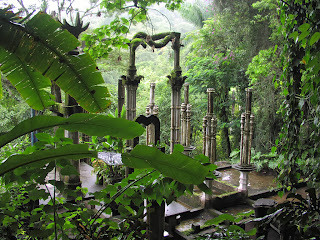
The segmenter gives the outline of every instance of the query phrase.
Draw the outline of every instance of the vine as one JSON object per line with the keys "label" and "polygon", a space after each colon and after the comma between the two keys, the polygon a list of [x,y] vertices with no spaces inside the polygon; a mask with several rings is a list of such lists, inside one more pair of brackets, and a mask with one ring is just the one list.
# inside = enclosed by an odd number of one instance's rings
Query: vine
{"label": "vine", "polygon": [[280,139],[283,144],[278,144],[284,157],[282,164],[282,170],[279,176],[279,180],[283,186],[291,186],[302,180],[314,183],[320,179],[319,162],[319,111],[319,101],[320,97],[319,92],[320,88],[319,65],[320,55],[319,44],[320,34],[319,30],[320,12],[313,9],[318,9],[320,5],[319,1],[313,0],[309,1],[305,0],[297,1],[290,0],[290,1],[281,1],[280,17],[281,23],[285,28],[285,32],[286,44],[284,48],[284,53],[287,58],[284,68],[282,79],[285,83],[283,94],[286,98],[282,106],[282,110],[284,118],[284,124],[280,135]]}

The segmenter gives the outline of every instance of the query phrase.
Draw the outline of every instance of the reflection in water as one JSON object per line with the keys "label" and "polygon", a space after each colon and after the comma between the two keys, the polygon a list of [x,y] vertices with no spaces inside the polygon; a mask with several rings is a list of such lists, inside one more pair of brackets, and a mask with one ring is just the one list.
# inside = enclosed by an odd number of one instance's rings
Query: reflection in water
{"label": "reflection in water", "polygon": [[[253,171],[254,172],[250,172],[249,177],[249,185],[248,183],[249,189],[249,194],[253,194],[261,191],[268,190],[269,190],[276,187],[277,185],[275,181],[275,176],[257,172]],[[234,169],[227,169],[225,170],[221,170],[222,176],[221,180],[229,183],[235,186],[239,186],[239,181],[240,173],[238,170]]]}

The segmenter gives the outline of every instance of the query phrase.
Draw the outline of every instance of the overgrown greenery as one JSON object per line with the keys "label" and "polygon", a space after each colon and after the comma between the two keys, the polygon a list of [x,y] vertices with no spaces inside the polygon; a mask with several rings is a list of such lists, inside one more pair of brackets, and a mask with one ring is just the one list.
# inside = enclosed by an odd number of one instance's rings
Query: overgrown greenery
{"label": "overgrown greenery", "polygon": [[257,230],[254,228],[247,231],[246,231],[238,225],[242,222],[243,223],[247,221],[249,217],[253,214],[253,211],[248,211],[250,212],[239,213],[234,216],[229,214],[223,214],[219,215],[219,216],[207,221],[204,226],[212,226],[212,224],[215,228],[215,231],[213,233],[203,234],[199,234],[201,235],[195,238],[195,239],[199,240],[208,239],[215,239],[219,240],[228,239],[251,239],[251,236],[255,235]]}
{"label": "overgrown greenery", "polygon": [[[38,116],[22,121],[7,133],[3,133],[0,138],[0,146],[2,147],[19,137],[34,131],[60,126],[54,137],[42,132],[37,134],[39,141],[21,154],[13,154],[2,162],[0,174],[5,188],[1,196],[1,205],[0,216],[4,231],[11,237],[56,239],[111,239],[123,236],[143,238],[147,230],[143,223],[144,209],[143,198],[161,203],[165,200],[169,203],[187,190],[192,191],[192,185],[197,184],[200,189],[208,190],[202,181],[215,169],[211,166],[207,167],[201,164],[207,158],[199,157],[198,161],[189,158],[181,153],[181,147],[177,146],[172,155],[166,155],[155,148],[139,146],[122,158],[127,166],[140,169],[117,185],[110,185],[101,192],[94,193],[95,200],[86,203],[92,206],[103,206],[96,212],[88,209],[82,200],[87,191],[79,188],[75,191],[68,191],[63,181],[59,180],[56,171],[59,166],[61,175],[75,175],[79,174],[69,161],[87,157],[96,157],[97,151],[90,151],[86,144],[72,144],[72,140],[64,137],[64,129],[71,131],[80,131],[89,135],[102,136],[108,135],[128,139],[141,135],[144,129],[138,124],[124,119],[118,119],[102,115],[79,113],[66,118],[54,116]],[[0,41],[3,50],[1,54],[1,69],[20,91],[28,104],[35,108],[42,109],[55,103],[46,89],[52,80],[68,93],[74,96],[85,109],[95,112],[108,106],[108,91],[101,81],[101,76],[97,71],[94,63],[87,54],[73,57],[67,53],[75,48],[76,39],[70,34],[60,28],[60,24],[42,12],[31,19],[20,19],[8,9],[2,9],[1,14],[1,29],[5,34],[1,35]],[[101,218],[101,214],[111,213],[112,209],[118,211],[125,220],[119,223],[108,218]],[[48,182],[54,187],[51,193],[45,177],[54,170],[54,178]],[[13,43],[8,41],[10,34],[21,37]],[[56,197],[56,190],[68,197]],[[146,188],[140,192],[140,183]],[[159,188],[155,196],[153,188]],[[39,106],[35,99],[41,99]],[[25,49],[23,43],[30,47]],[[148,182],[140,182],[143,178]],[[19,25],[14,21],[19,21]]]}
{"label": "overgrown greenery", "polygon": [[[185,6],[184,14],[200,28],[184,39],[187,44],[185,66],[192,95],[190,99],[193,106],[193,138],[201,153],[202,129],[201,120],[206,110],[206,87],[216,88],[215,112],[219,120],[218,149],[218,160],[234,157],[239,144],[239,115],[243,110],[245,88],[252,87],[254,91],[255,132],[252,159],[260,167],[276,168],[280,173],[279,178],[283,186],[292,186],[303,180],[318,188],[319,174],[319,57],[319,3],[315,0],[281,1],[274,0],[218,1],[213,0],[206,5]],[[8,172],[3,179],[6,184],[3,193],[2,209],[11,209],[11,205],[19,206],[13,212],[15,216],[5,210],[1,212],[5,232],[25,236],[35,234],[32,228],[44,229],[44,237],[57,235],[79,239],[92,238],[100,239],[121,236],[143,238],[146,229],[141,220],[144,215],[141,199],[156,200],[159,204],[165,199],[168,203],[184,192],[192,192],[190,182],[203,186],[189,175],[173,173],[148,159],[156,159],[166,165],[171,163],[163,159],[176,157],[182,161],[187,161],[178,150],[168,157],[155,149],[140,147],[124,157],[127,165],[138,168],[148,168],[137,171],[127,179],[114,186],[108,186],[104,192],[94,194],[96,199],[87,204],[94,206],[104,204],[105,212],[110,213],[116,209],[115,204],[126,221],[121,225],[100,218],[80,203],[78,207],[62,198],[50,199],[49,203],[30,211],[25,205],[37,200],[51,197],[42,190],[36,191],[36,183],[45,184],[44,176],[57,165],[62,168],[62,173],[69,171],[73,173],[72,166],[61,158],[51,157],[52,161],[46,166],[42,160],[52,154],[66,153],[92,157],[96,154],[83,145],[75,146],[58,131],[55,136],[38,134],[40,141],[32,148],[25,149],[29,139],[25,138],[23,146],[10,142],[24,133],[56,125],[64,125],[66,129],[79,130],[79,123],[87,128],[91,120],[90,134],[104,136],[122,132],[120,128],[112,132],[98,133],[97,124],[106,121],[113,127],[119,124],[110,118],[102,119],[92,115],[76,115],[68,120],[44,116],[18,124],[24,116],[10,122],[4,117],[2,130],[7,131],[18,125],[14,130],[2,136],[2,156],[10,157],[1,166],[2,173]],[[67,53],[78,46],[78,41],[65,31],[60,29],[60,24],[44,14],[38,14],[30,20],[21,18],[6,9],[1,11],[0,53],[1,70],[17,89],[28,104],[37,109],[53,106],[58,107],[48,89],[54,81],[89,111],[97,112],[105,109],[116,96],[108,96],[107,88],[93,61],[85,54],[75,57]],[[125,70],[124,60],[128,57],[117,48],[127,49],[132,25],[138,22],[150,23],[148,13],[153,3],[164,2],[170,10],[177,9],[183,1],[156,1],[103,1],[102,8],[112,14],[127,13],[127,17],[116,17],[108,24],[93,30],[92,34],[83,37],[87,45],[86,51],[92,54],[94,58],[110,58],[100,60],[99,68],[109,70],[106,66],[122,64],[122,69],[107,78],[112,93],[119,73]],[[162,93],[155,102],[165,108],[159,114],[163,124],[162,142],[168,144],[170,128],[163,123],[169,122],[170,91],[163,78],[158,80],[154,72],[164,75],[169,73],[166,63],[170,61],[170,51],[159,50],[158,57],[153,66],[147,66],[144,61],[137,64],[148,79],[158,83],[157,88]],[[147,101],[140,96],[148,95],[148,82],[140,84],[138,99],[144,106],[137,110],[143,114]],[[61,192],[66,191],[62,182],[57,179],[51,182]],[[21,168],[22,160],[29,162],[38,160],[41,161]],[[15,96],[7,86],[3,96]],[[3,99],[1,107],[12,104],[10,99]],[[67,212],[56,213],[57,204]],[[34,200],[25,194],[31,191],[35,195]],[[201,175],[202,165],[197,165],[196,170]],[[8,184],[15,179],[22,185]],[[178,176],[182,184],[170,179]],[[4,112],[11,116],[11,109],[5,108]],[[307,228],[313,224],[302,219]],[[147,58],[154,53],[146,52],[143,57]],[[33,173],[39,168],[43,170],[41,174]],[[78,201],[82,198],[70,192]],[[286,217],[297,214],[289,211]],[[24,155],[10,156],[24,151]],[[134,131],[131,137],[141,134]],[[35,123],[32,128],[25,127]],[[302,206],[308,204],[301,200]],[[289,225],[297,224],[293,220]],[[153,188],[158,189],[154,195]],[[312,214],[318,213],[311,209]],[[127,198],[123,197],[124,190]]]}
{"label": "overgrown greenery", "polygon": [[283,143],[279,145],[279,149],[284,156],[284,160],[281,167],[282,171],[279,177],[281,181],[284,185],[292,185],[303,179],[312,184],[316,185],[319,180],[319,120],[319,62],[320,54],[319,47],[320,41],[319,24],[320,16],[319,12],[313,9],[319,9],[320,5],[318,1],[287,1],[281,3],[280,19],[285,31],[285,41],[284,53],[287,57],[284,62],[284,73],[281,79],[285,87],[283,93],[286,99],[282,107],[284,122],[283,128],[280,137]]}
{"label": "overgrown greenery", "polygon": [[[215,97],[215,114],[217,115],[219,122],[218,126],[221,131],[218,135],[218,159],[224,159],[229,157],[233,149],[238,147],[240,136],[240,114],[239,107],[243,107],[244,103],[244,91],[250,84],[249,79],[245,76],[245,72],[252,57],[262,49],[270,45],[270,41],[262,36],[268,35],[268,31],[264,31],[269,28],[265,20],[257,24],[253,22],[258,11],[250,5],[254,2],[252,1],[236,1],[221,3],[218,1],[210,1],[210,4],[203,11],[203,16],[207,16],[211,12],[211,17],[204,21],[201,29],[196,31],[189,36],[193,41],[191,51],[188,55],[186,65],[188,70],[187,75],[192,87],[192,94],[204,93],[208,87],[215,88],[217,94]],[[260,42],[253,40],[253,38],[263,38]]]}
{"label": "overgrown greenery", "polygon": [[289,193],[286,198],[285,202],[279,204],[268,212],[271,214],[259,219],[255,219],[255,221],[260,222],[263,228],[266,228],[270,225],[268,224],[277,222],[279,230],[284,238],[291,238],[296,240],[305,239],[315,239],[320,235],[319,224],[320,213],[319,210],[319,196],[314,188],[310,188],[305,191],[308,195],[308,199],[304,198],[301,194],[295,193]]}

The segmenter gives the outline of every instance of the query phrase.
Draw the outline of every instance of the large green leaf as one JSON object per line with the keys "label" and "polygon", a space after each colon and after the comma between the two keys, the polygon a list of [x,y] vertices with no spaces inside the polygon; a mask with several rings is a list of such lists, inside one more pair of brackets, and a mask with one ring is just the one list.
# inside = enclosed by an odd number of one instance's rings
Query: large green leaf
{"label": "large green leaf", "polygon": [[[0,18],[0,45],[7,51],[1,51],[1,58],[0,65],[6,63],[5,68],[10,70],[4,71],[10,81],[14,81],[21,86],[19,91],[26,100],[36,96],[41,99],[40,103],[33,101],[28,102],[35,109],[43,108],[49,104],[47,96],[40,95],[38,90],[44,87],[34,87],[40,83],[40,74],[54,82],[65,92],[72,96],[85,109],[90,112],[99,112],[105,109],[110,104],[108,91],[103,79],[94,62],[89,55],[85,54],[75,55],[68,55],[68,52],[72,51],[79,45],[79,41],[71,34],[66,30],[61,29],[61,24],[46,14],[41,12],[36,15],[24,25],[15,23],[5,18]],[[49,80],[45,80],[46,86]],[[32,72],[37,71],[38,75]]]}
{"label": "large green leaf", "polygon": [[172,154],[165,154],[159,150],[155,148],[142,145],[137,145],[131,152],[122,155],[122,160],[125,165],[129,167],[136,168],[153,168],[159,171],[165,175],[182,183],[189,184],[193,184],[197,185],[202,183],[207,175],[209,170],[199,162],[175,150]]}
{"label": "large green leaf", "polygon": [[27,104],[36,110],[40,110],[45,108],[55,103],[51,98],[50,89],[51,83],[50,79],[46,78],[36,71],[29,67],[23,62],[14,54],[10,53],[0,46],[0,62],[2,63],[1,68],[2,73],[4,74],[25,100]]}
{"label": "large green leaf", "polygon": [[50,161],[63,158],[71,159],[75,160],[83,158],[90,158],[97,157],[97,152],[88,150],[88,144],[75,144],[73,145],[68,145],[55,149],[44,150],[35,152],[31,154],[27,154],[13,155],[11,156],[0,165],[0,176],[1,176],[8,172],[18,168],[25,165],[42,161],[50,162]]}
{"label": "large green leaf", "polygon": [[102,136],[109,135],[122,138],[129,139],[139,136],[144,132],[144,128],[139,124],[135,122],[124,119],[114,118],[108,116],[93,114],[80,113],[78,114],[74,114],[68,118],[66,118],[55,116],[37,116],[23,121],[17,125],[10,131],[0,136],[0,147],[1,147],[15,139],[21,136],[36,130],[44,129],[56,126],[58,126],[70,131],[79,131],[89,135]]}

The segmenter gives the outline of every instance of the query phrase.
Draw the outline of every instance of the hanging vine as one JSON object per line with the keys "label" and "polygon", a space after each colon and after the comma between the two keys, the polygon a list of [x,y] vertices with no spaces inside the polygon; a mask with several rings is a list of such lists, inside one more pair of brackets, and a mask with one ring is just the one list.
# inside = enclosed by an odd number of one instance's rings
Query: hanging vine
{"label": "hanging vine", "polygon": [[284,64],[284,71],[282,78],[285,87],[283,93],[286,98],[282,106],[282,110],[284,118],[284,124],[280,135],[280,139],[282,144],[278,144],[283,155],[282,170],[279,176],[280,182],[285,186],[291,186],[302,180],[315,184],[320,178],[320,168],[319,155],[320,147],[319,143],[320,137],[319,138],[320,96],[320,78],[319,74],[320,66],[320,34],[319,30],[320,16],[320,3],[316,0],[303,0],[297,1],[290,0],[286,1],[280,1],[280,17],[281,23],[285,28],[285,32],[286,44],[284,48],[284,53],[287,60]]}

